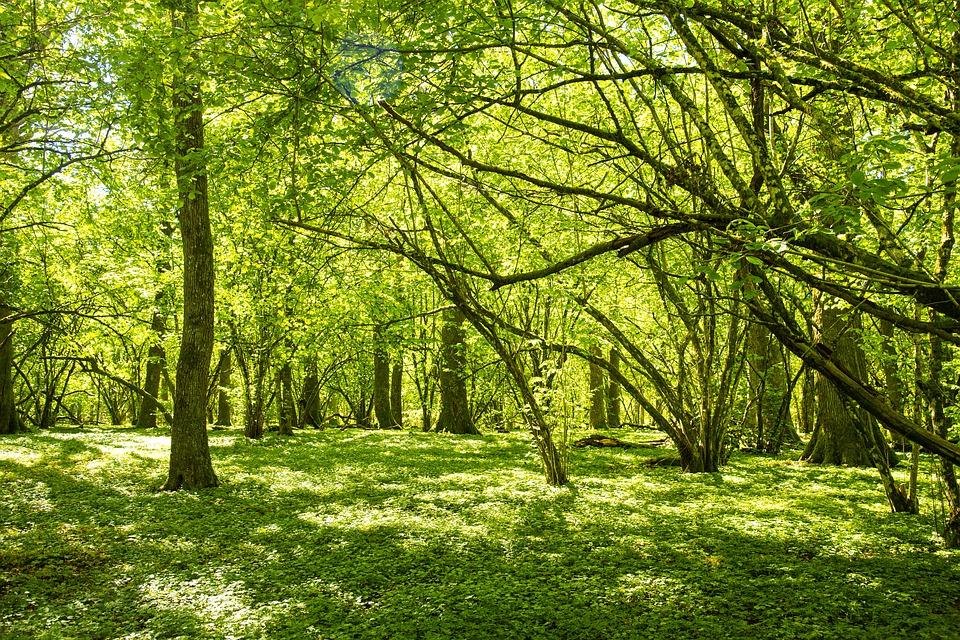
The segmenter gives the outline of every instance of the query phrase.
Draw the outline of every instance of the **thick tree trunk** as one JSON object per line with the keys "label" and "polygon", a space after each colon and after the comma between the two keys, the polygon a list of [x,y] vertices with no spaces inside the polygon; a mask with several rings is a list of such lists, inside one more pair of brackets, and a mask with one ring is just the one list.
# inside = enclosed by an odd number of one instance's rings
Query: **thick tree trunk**
{"label": "thick tree trunk", "polygon": [[[374,350],[373,391],[373,403],[377,426],[381,429],[391,429],[393,425],[393,417],[390,400],[390,364],[386,353],[381,344],[376,344]],[[378,342],[381,338],[378,334],[375,338]]]}
{"label": "thick tree trunk", "polygon": [[[204,156],[203,108],[193,53],[189,51],[190,43],[185,43],[186,54],[175,71],[174,90],[174,108],[176,131],[176,170],[178,193],[181,203],[178,215],[183,247],[183,329],[177,369],[169,471],[164,490],[192,489],[218,486],[218,481],[213,469],[208,443],[206,419],[207,392],[214,338],[214,270],[212,234],[209,216],[207,171]],[[197,0],[187,0],[173,14],[174,38],[191,38],[197,22]]]}
{"label": "thick tree trunk", "polygon": [[13,336],[13,323],[3,320],[13,314],[13,310],[5,306],[0,306],[0,434],[9,434],[16,433],[23,428],[16,408],[13,384],[13,367],[14,353],[12,340]]}
{"label": "thick tree trunk", "polygon": [[307,373],[304,380],[301,415],[301,424],[304,426],[310,426],[316,428],[321,428],[320,403],[320,392],[319,377],[317,373],[317,366],[315,358],[311,356],[306,365]]}
{"label": "thick tree trunk", "polygon": [[[943,366],[950,361],[951,357],[940,337],[930,336],[930,379],[926,387],[930,405],[932,431],[945,439],[953,424],[953,420],[946,410],[948,395],[943,383]],[[946,500],[946,519],[942,532],[947,548],[960,548],[960,484],[957,479],[954,465],[942,458],[938,461],[940,466],[939,475],[943,483],[943,490]]]}
{"label": "thick tree trunk", "polygon": [[[618,428],[622,426],[621,411],[621,388],[619,383],[611,376],[606,389],[606,423],[609,428]],[[609,361],[612,369],[619,372],[620,354],[616,347],[611,347],[609,354]]]}
{"label": "thick tree trunk", "polygon": [[403,426],[402,378],[403,372],[402,357],[398,356],[398,361],[393,365],[391,377],[391,387],[390,402],[394,426],[399,427]]}
{"label": "thick tree trunk", "polygon": [[[872,461],[853,421],[869,422],[870,418],[863,410],[849,411],[842,395],[826,377],[818,374],[816,385],[818,411],[813,435],[803,457],[812,462],[851,466],[872,466]],[[821,300],[815,311],[815,320],[822,332],[820,342],[830,349],[840,361],[844,362],[849,370],[860,379],[866,379],[865,358],[856,340],[855,334],[860,325],[859,316],[846,317],[828,300]]]}
{"label": "thick tree trunk", "polygon": [[146,371],[143,390],[153,398],[143,397],[136,422],[136,428],[156,428],[158,407],[157,402],[153,399],[159,396],[165,356],[165,352],[162,343],[165,326],[164,316],[158,309],[153,315],[151,326],[152,333],[146,365]]}
{"label": "thick tree trunk", "polygon": [[225,348],[221,359],[218,386],[218,391],[217,414],[215,424],[221,426],[230,426],[232,423],[232,409],[227,391],[232,385],[232,350],[229,348]]}
{"label": "thick tree trunk", "polygon": [[[606,409],[604,401],[604,379],[603,370],[596,364],[592,362],[589,365],[589,426],[593,429],[597,430],[602,429],[606,426]],[[599,346],[595,344],[590,346],[590,353],[596,357],[603,357]]]}
{"label": "thick tree trunk", "polygon": [[465,317],[459,309],[451,308],[443,312],[443,324],[441,332],[442,347],[441,351],[440,374],[441,410],[435,431],[459,434],[479,434],[470,413],[465,381],[466,355],[465,335],[462,326]]}

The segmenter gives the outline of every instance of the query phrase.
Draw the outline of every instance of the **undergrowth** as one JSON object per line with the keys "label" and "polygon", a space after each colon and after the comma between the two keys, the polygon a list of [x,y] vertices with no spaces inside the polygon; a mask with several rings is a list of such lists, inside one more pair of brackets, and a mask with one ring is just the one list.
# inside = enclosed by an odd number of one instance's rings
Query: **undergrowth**
{"label": "undergrowth", "polygon": [[570,485],[557,490],[543,483],[534,448],[522,433],[464,437],[405,432],[313,431],[251,443],[235,432],[213,432],[210,442],[222,488],[191,493],[156,492],[163,483],[168,439],[158,432],[88,429],[0,438],[0,636],[7,638],[263,638],[414,638],[619,639],[668,638],[952,638],[960,634],[960,553],[941,549],[930,516],[890,515],[873,471],[802,465],[784,458],[735,456],[720,474],[686,475],[671,467],[647,468],[641,462],[655,450],[572,450]]}

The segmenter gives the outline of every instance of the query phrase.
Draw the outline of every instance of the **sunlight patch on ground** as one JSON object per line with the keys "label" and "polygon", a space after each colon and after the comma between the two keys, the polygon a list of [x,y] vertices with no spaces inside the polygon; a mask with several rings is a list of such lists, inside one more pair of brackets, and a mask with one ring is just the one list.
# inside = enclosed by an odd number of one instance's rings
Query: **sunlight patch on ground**
{"label": "sunlight patch on ground", "polygon": [[298,517],[306,522],[325,528],[335,528],[348,530],[369,531],[384,527],[411,532],[433,532],[455,530],[462,536],[482,536],[488,534],[488,526],[468,522],[458,514],[425,503],[415,506],[398,508],[385,504],[370,506],[343,504],[327,505],[328,512],[302,512]]}
{"label": "sunlight patch on ground", "polygon": [[42,454],[36,452],[26,451],[21,448],[15,449],[0,449],[0,460],[9,461],[27,466],[35,464],[41,460]]}
{"label": "sunlight patch on ground", "polygon": [[188,634],[191,627],[199,627],[222,638],[234,638],[249,637],[262,629],[265,621],[274,616],[283,614],[285,609],[280,603],[253,606],[253,600],[242,581],[228,581],[215,569],[209,574],[189,580],[181,580],[173,574],[148,576],[147,581],[139,588],[142,594],[141,605],[167,614],[171,624],[181,623],[182,633]]}
{"label": "sunlight patch on ground", "polygon": [[9,493],[4,502],[13,510],[29,513],[50,511],[56,507],[50,488],[42,481],[19,480],[3,488]]}

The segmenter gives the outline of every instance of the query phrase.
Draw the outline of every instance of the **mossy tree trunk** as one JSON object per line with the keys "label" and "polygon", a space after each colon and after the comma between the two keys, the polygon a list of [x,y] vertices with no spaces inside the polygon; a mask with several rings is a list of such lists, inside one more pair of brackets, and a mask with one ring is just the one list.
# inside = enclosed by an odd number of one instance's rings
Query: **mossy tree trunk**
{"label": "mossy tree trunk", "polygon": [[[938,435],[945,438],[953,424],[953,418],[945,411],[949,400],[948,391],[944,382],[944,367],[952,358],[952,354],[939,336],[930,335],[930,378],[926,388],[929,401],[933,430]],[[941,217],[941,233],[934,274],[936,281],[942,285],[947,279],[950,262],[955,244],[955,221],[958,204],[957,190],[960,185],[955,178],[945,184]],[[940,470],[946,501],[944,526],[942,532],[946,545],[951,548],[960,547],[960,489],[953,464],[941,458]],[[960,137],[953,135],[950,146],[952,155],[960,155]],[[960,108],[960,96],[955,93],[951,97],[954,108]],[[954,37],[954,51],[960,49],[960,33]],[[938,322],[939,314],[931,310],[930,318],[932,322]]]}
{"label": "mossy tree trunk", "polygon": [[176,132],[176,150],[175,167],[180,208],[178,213],[183,249],[183,328],[176,378],[169,472],[163,490],[206,488],[218,486],[209,451],[206,418],[207,392],[214,339],[214,266],[212,233],[209,215],[208,182],[204,145],[203,105],[198,81],[199,69],[197,54],[192,50],[198,19],[197,0],[186,0],[175,7],[172,16],[173,39],[184,39],[181,57],[175,61],[173,110]]}
{"label": "mossy tree trunk", "polygon": [[436,431],[458,434],[480,434],[473,421],[470,412],[466,384],[466,352],[465,335],[462,325],[466,317],[458,308],[444,309],[441,333],[441,352],[439,378],[440,386],[441,406]]}
{"label": "mossy tree trunk", "polygon": [[[872,461],[853,421],[867,422],[871,418],[862,410],[849,411],[842,395],[827,378],[819,374],[816,377],[817,412],[814,430],[803,457],[811,462],[850,466],[872,466]],[[814,313],[815,323],[820,329],[820,343],[832,352],[839,361],[844,362],[849,370],[860,379],[866,379],[866,364],[864,355],[856,340],[860,325],[859,316],[853,312],[842,313],[833,301],[821,295]]]}
{"label": "mossy tree trunk", "polygon": [[[166,355],[163,343],[166,332],[166,321],[165,308],[168,296],[164,285],[160,284],[154,300],[155,308],[152,315],[150,343],[148,347],[143,389],[150,397],[142,397],[134,426],[141,428],[156,428],[157,424],[158,403],[155,399],[160,397],[160,389],[166,365]],[[174,232],[173,223],[164,220],[161,227],[165,242],[164,247],[170,242]],[[162,282],[162,277],[170,268],[169,259],[163,258],[157,262],[157,280]]]}
{"label": "mossy tree trunk", "polygon": [[13,363],[14,359],[13,338],[13,323],[5,319],[14,314],[14,310],[0,302],[0,434],[12,434],[22,430],[22,425],[16,408],[13,381]]}
{"label": "mossy tree trunk", "polygon": [[817,375],[813,369],[803,364],[804,368],[801,381],[802,397],[798,413],[799,417],[799,427],[802,432],[806,434],[812,434],[815,429],[816,417],[816,383]]}

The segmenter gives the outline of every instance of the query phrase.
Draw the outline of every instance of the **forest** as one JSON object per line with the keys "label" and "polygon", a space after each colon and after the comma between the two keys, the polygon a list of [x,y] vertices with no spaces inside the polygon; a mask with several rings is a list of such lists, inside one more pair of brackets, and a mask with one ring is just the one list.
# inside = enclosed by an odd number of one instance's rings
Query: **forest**
{"label": "forest", "polygon": [[0,637],[22,638],[947,638],[960,636],[960,397],[960,271],[954,249],[960,173],[960,4],[915,0],[378,0],[0,0]]}

